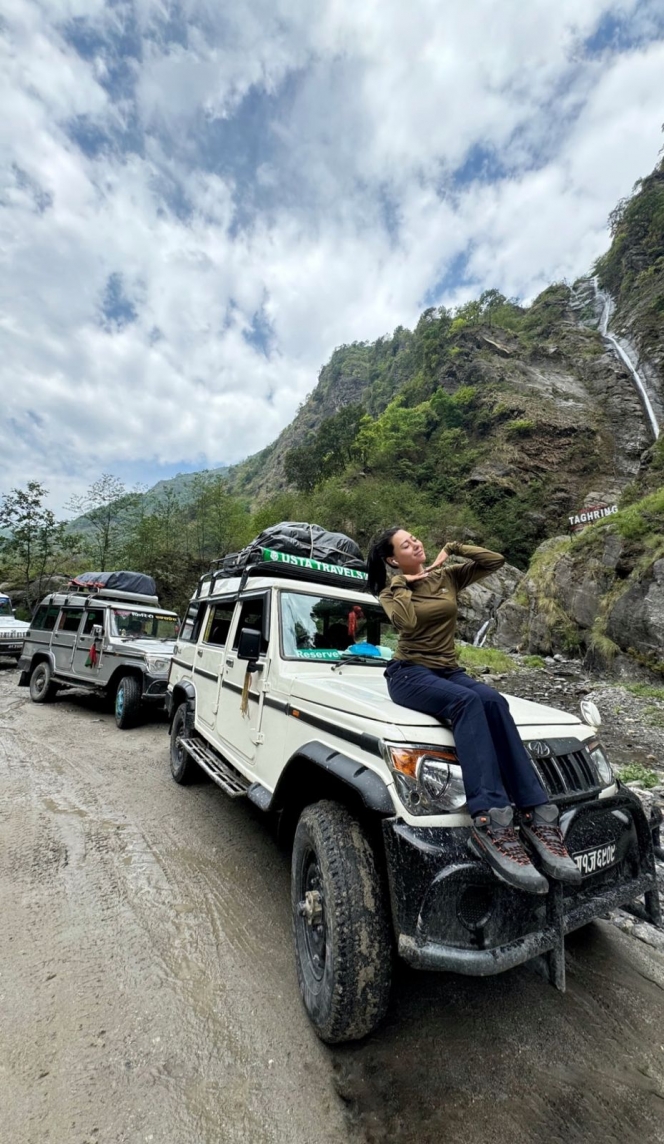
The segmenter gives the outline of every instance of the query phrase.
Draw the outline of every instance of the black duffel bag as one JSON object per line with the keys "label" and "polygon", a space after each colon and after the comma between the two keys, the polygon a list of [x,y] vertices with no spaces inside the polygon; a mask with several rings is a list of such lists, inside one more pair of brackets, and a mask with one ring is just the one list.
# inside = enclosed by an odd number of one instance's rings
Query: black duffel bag
{"label": "black duffel bag", "polygon": [[265,548],[284,553],[316,560],[326,563],[365,571],[365,563],[358,545],[345,534],[328,531],[319,525],[300,522],[282,522],[266,529],[240,553],[231,554],[223,559],[222,566],[224,570],[241,569],[260,560],[260,550]]}

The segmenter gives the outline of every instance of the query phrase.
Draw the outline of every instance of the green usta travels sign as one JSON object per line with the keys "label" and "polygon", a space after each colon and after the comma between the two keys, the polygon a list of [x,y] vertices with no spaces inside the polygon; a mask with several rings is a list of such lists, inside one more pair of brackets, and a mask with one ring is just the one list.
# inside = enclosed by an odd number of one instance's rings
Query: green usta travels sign
{"label": "green usta travels sign", "polygon": [[278,562],[318,572],[323,572],[345,576],[351,579],[367,582],[367,574],[359,570],[326,563],[313,559],[276,551],[265,547],[261,552],[263,559],[267,562]]}

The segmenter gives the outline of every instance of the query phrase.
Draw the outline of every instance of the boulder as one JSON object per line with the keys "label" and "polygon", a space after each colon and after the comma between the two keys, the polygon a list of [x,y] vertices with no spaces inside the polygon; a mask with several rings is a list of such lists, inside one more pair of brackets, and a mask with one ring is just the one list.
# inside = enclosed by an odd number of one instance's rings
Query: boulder
{"label": "boulder", "polygon": [[499,606],[495,618],[495,627],[491,639],[491,645],[504,651],[513,651],[521,649],[528,641],[528,631],[529,609],[512,599],[508,599]]}
{"label": "boulder", "polygon": [[632,649],[647,658],[661,662],[664,658],[664,558],[654,562],[650,570],[617,599],[609,611],[607,623],[607,635],[624,650]]}

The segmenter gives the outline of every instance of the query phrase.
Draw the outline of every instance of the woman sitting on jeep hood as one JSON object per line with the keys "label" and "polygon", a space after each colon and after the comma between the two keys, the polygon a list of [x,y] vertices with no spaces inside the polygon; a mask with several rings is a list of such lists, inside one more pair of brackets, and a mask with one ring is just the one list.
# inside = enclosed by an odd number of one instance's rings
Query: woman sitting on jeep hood
{"label": "woman sitting on jeep hood", "polygon": [[[472,851],[486,860],[500,879],[517,888],[542,895],[548,891],[548,881],[535,866],[513,826],[513,805],[520,810],[520,832],[544,873],[555,879],[578,884],[582,876],[567,851],[558,823],[559,809],[550,802],[525,749],[503,695],[468,676],[458,665],[455,649],[458,592],[502,567],[505,557],[479,547],[452,542],[446,544],[431,565],[427,566],[423,544],[404,528],[390,528],[374,542],[368,557],[369,584],[399,634],[398,648],[385,673],[392,702],[451,722],[466,791],[468,810],[473,820],[469,845]],[[464,563],[445,564],[449,555],[464,557]]]}

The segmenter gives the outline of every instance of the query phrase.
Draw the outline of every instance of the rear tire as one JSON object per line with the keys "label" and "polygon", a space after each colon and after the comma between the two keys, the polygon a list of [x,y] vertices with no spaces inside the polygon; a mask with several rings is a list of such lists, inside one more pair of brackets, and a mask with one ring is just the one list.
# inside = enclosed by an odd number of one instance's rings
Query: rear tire
{"label": "rear tire", "polygon": [[296,965],[300,991],[306,1010],[320,1038],[329,1044],[360,1039],[372,1031],[384,1017],[389,1003],[392,968],[392,942],[385,890],[371,846],[360,823],[340,803],[322,801],[305,808],[297,826],[292,853],[292,903]]}
{"label": "rear tire", "polygon": [[134,675],[125,675],[119,682],[116,693],[114,708],[116,725],[120,729],[132,729],[137,723],[141,706],[141,695],[142,689],[139,681]]}
{"label": "rear tire", "polygon": [[46,661],[42,661],[35,666],[30,675],[29,689],[31,700],[36,703],[43,703],[52,702],[57,692],[57,687],[52,681],[52,669],[50,663]]}
{"label": "rear tire", "polygon": [[171,726],[170,743],[170,762],[172,778],[180,785],[189,785],[201,776],[202,772],[188,753],[181,747],[177,745],[178,738],[190,732],[186,700],[178,706]]}

